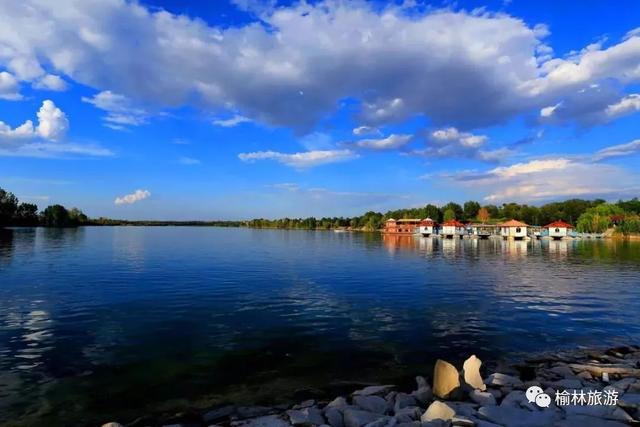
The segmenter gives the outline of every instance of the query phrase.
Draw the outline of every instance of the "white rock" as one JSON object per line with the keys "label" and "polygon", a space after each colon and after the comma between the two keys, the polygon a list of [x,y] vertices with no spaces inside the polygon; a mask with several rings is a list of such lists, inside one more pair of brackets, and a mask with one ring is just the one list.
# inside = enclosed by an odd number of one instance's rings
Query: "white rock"
{"label": "white rock", "polygon": [[473,389],[468,396],[475,402],[483,406],[496,405],[496,400],[494,396],[490,393],[477,390]]}
{"label": "white rock", "polygon": [[480,368],[482,364],[481,360],[474,355],[472,355],[464,362],[463,367],[463,375],[465,383],[469,385],[475,389],[478,389],[482,391],[486,390],[486,386],[484,383],[480,373]]}
{"label": "white rock", "polygon": [[485,380],[485,384],[490,386],[501,387],[522,387],[523,385],[522,381],[518,378],[508,375],[500,373],[493,373]]}
{"label": "white rock", "polygon": [[286,412],[289,417],[291,424],[296,425],[320,425],[325,424],[325,421],[321,411],[315,407],[308,407],[298,410],[290,410]]}
{"label": "white rock", "polygon": [[450,420],[456,415],[455,411],[445,403],[438,401],[434,401],[427,409],[421,418],[421,422],[427,422],[440,419],[445,421]]}

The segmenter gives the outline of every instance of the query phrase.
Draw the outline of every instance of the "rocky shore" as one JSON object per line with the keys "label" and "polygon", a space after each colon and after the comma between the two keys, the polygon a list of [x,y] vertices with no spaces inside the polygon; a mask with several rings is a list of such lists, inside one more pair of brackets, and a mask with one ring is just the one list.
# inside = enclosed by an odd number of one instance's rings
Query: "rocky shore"
{"label": "rocky shore", "polygon": [[429,382],[425,377],[417,376],[414,390],[399,390],[395,385],[371,385],[328,401],[309,400],[293,405],[282,405],[274,407],[225,405],[207,410],[162,417],[143,417],[126,424],[110,422],[101,427],[202,427],[206,426],[235,427],[287,427],[291,426],[348,427],[440,427],[449,426],[472,427],[547,427],[619,427],[640,425],[640,346],[626,346],[607,349],[566,351],[538,355],[495,373],[484,373],[481,360],[472,355],[459,368],[443,360],[437,360]]}

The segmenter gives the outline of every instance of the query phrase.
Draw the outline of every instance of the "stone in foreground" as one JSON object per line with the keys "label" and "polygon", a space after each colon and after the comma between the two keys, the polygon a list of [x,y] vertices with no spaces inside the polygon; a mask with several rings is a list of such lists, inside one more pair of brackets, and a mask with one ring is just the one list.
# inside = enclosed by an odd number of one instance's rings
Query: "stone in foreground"
{"label": "stone in foreground", "polygon": [[234,427],[290,427],[289,421],[288,422],[278,415],[267,415],[269,416],[264,416],[236,422],[232,422],[231,425]]}
{"label": "stone in foreground", "polygon": [[380,414],[384,414],[387,412],[389,405],[387,401],[381,397],[374,395],[369,396],[355,396],[353,401],[355,405],[367,411]]}
{"label": "stone in foreground", "polygon": [[473,390],[469,395],[472,401],[476,402],[482,406],[496,405],[496,400],[494,396],[490,393],[477,390]]}
{"label": "stone in foreground", "polygon": [[427,409],[421,418],[421,422],[427,422],[437,420],[451,420],[456,414],[454,410],[446,404],[442,402],[438,401],[434,401]]}
{"label": "stone in foreground", "polygon": [[325,421],[320,410],[315,407],[310,407],[299,410],[290,410],[286,412],[289,417],[290,421],[294,426],[311,425],[321,425],[325,424]]}
{"label": "stone in foreground", "polygon": [[433,392],[435,396],[445,399],[447,398],[460,387],[459,374],[456,368],[451,364],[438,358],[434,368],[434,379]]}
{"label": "stone in foreground", "polygon": [[366,411],[349,408],[344,411],[344,423],[345,427],[360,427],[378,420],[381,418],[388,418],[378,414]]}
{"label": "stone in foreground", "polygon": [[358,390],[353,393],[354,396],[365,396],[385,394],[392,390],[396,386],[392,385],[380,385],[376,386],[370,386],[363,388],[365,389]]}
{"label": "stone in foreground", "polygon": [[494,373],[489,376],[485,381],[486,385],[498,387],[522,387],[523,385],[522,381],[518,378],[508,375],[500,373]]}
{"label": "stone in foreground", "polygon": [[474,388],[482,391],[486,390],[486,385],[485,385],[480,373],[480,368],[482,364],[482,361],[474,355],[472,355],[464,362],[463,367],[463,371],[464,379],[465,383]]}
{"label": "stone in foreground", "polygon": [[542,427],[553,426],[556,415],[555,410],[535,411],[531,411],[510,406],[483,406],[478,411],[479,417],[488,421],[501,425],[512,427]]}

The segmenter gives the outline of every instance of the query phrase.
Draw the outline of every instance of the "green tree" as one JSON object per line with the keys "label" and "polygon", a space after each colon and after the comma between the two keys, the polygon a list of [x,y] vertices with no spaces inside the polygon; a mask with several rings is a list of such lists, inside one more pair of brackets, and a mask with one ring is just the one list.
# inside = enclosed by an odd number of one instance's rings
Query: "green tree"
{"label": "green tree", "polygon": [[443,214],[445,222],[447,220],[446,215],[446,211],[449,210],[453,210],[455,219],[462,219],[464,215],[464,212],[462,207],[458,204],[453,202],[449,202],[449,203],[442,207]]}
{"label": "green tree", "polygon": [[470,220],[475,219],[481,207],[479,203],[475,201],[468,201],[464,203],[463,211],[464,217],[466,220]]}
{"label": "green tree", "polygon": [[48,207],[43,211],[42,216],[42,222],[44,226],[51,227],[67,227],[71,225],[69,213],[65,207],[61,205],[57,204]]}
{"label": "green tree", "polygon": [[80,225],[85,223],[88,221],[88,217],[80,210],[79,209],[75,207],[68,211],[69,219],[71,225]]}
{"label": "green tree", "polygon": [[424,216],[432,219],[437,222],[441,222],[443,214],[441,210],[436,206],[432,204],[427,204],[424,209]]}
{"label": "green tree", "polygon": [[456,219],[456,214],[454,210],[450,208],[444,211],[443,220],[446,221]]}
{"label": "green tree", "polygon": [[615,215],[625,215],[624,211],[620,206],[612,204],[604,203],[588,209],[579,217],[576,228],[578,232],[597,233],[602,233],[612,226],[611,217]]}
{"label": "green tree", "polygon": [[37,226],[39,221],[38,218],[38,209],[37,205],[28,203],[21,203],[18,207],[15,214],[15,220],[17,225],[24,226]]}
{"label": "green tree", "polygon": [[18,206],[18,200],[16,196],[12,193],[8,192],[1,188],[0,189],[0,227],[12,225]]}

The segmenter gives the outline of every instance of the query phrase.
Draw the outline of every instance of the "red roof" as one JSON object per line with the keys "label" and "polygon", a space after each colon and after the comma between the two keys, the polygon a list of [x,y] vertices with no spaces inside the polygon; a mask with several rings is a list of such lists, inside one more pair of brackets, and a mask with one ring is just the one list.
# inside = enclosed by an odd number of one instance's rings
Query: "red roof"
{"label": "red roof", "polygon": [[556,221],[555,221],[543,227],[546,228],[575,228],[570,224],[560,220]]}
{"label": "red roof", "polygon": [[458,221],[454,219],[446,221],[440,225],[445,226],[450,226],[461,227],[465,227],[465,225]]}
{"label": "red roof", "polygon": [[525,223],[513,219],[498,225],[501,227],[525,227],[529,226]]}

